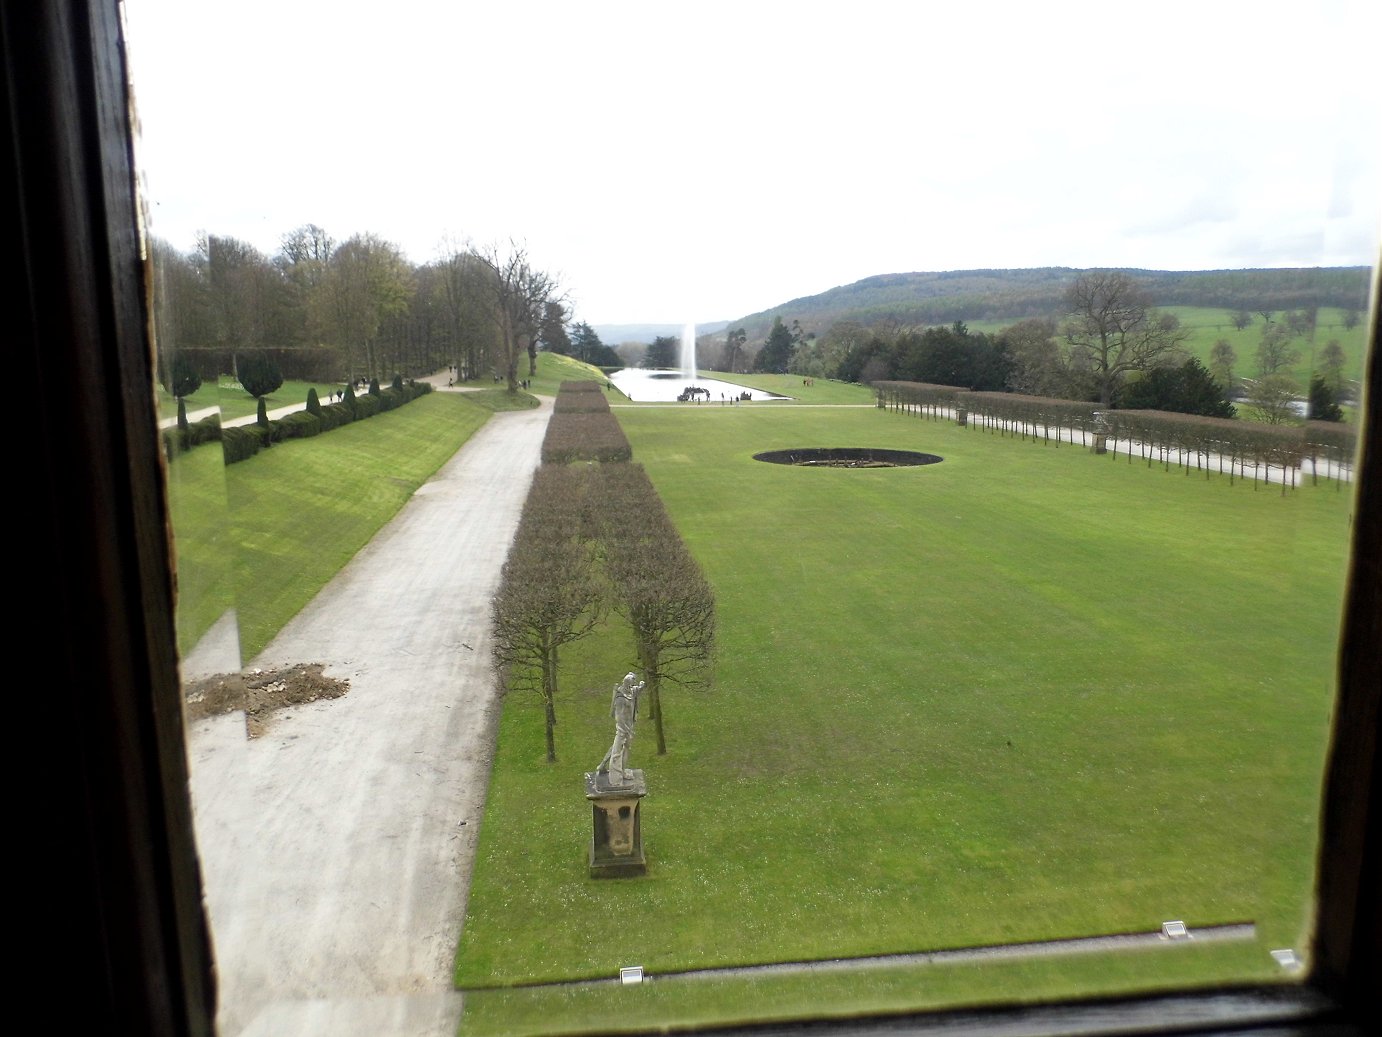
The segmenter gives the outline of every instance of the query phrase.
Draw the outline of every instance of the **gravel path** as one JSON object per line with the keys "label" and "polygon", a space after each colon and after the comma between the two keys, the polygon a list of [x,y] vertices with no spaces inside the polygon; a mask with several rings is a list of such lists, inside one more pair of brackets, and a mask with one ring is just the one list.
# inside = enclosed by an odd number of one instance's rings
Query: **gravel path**
{"label": "gravel path", "polygon": [[498,701],[490,667],[488,607],[535,467],[552,403],[537,410],[496,414],[251,664],[263,668],[322,661],[326,675],[350,680],[346,697],[278,712],[262,736],[248,741],[240,713],[200,722],[189,734],[195,819],[219,972],[221,1034],[451,1034],[459,1021],[460,995],[451,990],[451,964],[461,925],[491,762]]}

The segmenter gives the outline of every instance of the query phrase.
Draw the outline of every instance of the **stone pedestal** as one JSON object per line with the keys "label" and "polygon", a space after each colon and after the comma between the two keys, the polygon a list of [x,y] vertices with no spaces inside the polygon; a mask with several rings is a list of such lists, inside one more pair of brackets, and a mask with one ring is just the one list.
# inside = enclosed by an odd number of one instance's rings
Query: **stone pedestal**
{"label": "stone pedestal", "polygon": [[646,875],[646,862],[642,848],[640,807],[647,790],[643,770],[637,769],[628,772],[630,780],[627,785],[610,784],[608,774],[587,772],[585,776],[586,798],[592,803],[593,829],[590,851],[590,873],[592,878],[613,878]]}

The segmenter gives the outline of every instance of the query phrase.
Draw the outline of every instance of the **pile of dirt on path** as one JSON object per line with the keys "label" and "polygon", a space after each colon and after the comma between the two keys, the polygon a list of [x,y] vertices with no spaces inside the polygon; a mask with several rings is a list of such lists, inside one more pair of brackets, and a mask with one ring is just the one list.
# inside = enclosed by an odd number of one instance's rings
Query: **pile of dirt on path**
{"label": "pile of dirt on path", "polygon": [[185,687],[186,721],[191,722],[239,710],[245,712],[247,735],[253,738],[274,711],[287,707],[343,696],[349,689],[348,681],[325,677],[322,663],[304,663],[285,668],[208,676]]}

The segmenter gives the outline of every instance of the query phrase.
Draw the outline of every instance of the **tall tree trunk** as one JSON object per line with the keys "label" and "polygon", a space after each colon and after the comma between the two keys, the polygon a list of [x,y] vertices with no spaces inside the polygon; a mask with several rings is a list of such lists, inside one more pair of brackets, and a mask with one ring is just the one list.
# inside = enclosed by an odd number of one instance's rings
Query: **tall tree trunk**
{"label": "tall tree trunk", "polygon": [[556,665],[551,649],[544,651],[542,661],[542,681],[545,716],[545,727],[547,762],[556,763],[554,730],[556,723],[554,704],[556,689]]}
{"label": "tall tree trunk", "polygon": [[658,652],[655,646],[645,644],[640,646],[640,660],[643,666],[647,689],[649,716],[654,722],[657,755],[666,755],[666,743],[660,697],[660,681]]}
{"label": "tall tree trunk", "polygon": [[523,349],[522,338],[517,333],[513,333],[511,338],[507,341],[505,351],[507,388],[509,392],[516,393],[518,389],[517,367],[519,357]]}

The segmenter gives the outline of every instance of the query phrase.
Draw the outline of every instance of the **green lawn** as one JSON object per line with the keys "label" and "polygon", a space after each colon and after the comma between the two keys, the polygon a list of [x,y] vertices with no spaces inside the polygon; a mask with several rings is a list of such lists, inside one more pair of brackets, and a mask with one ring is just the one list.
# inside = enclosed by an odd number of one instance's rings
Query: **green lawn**
{"label": "green lawn", "polygon": [[1172,948],[1139,949],[1101,958],[1097,980],[1092,976],[1089,959],[1056,957],[1014,961],[877,968],[859,971],[645,983],[630,987],[586,985],[521,989],[497,988],[465,992],[462,1037],[511,1037],[516,1034],[599,1034],[626,1031],[653,1032],[800,1019],[804,1017],[841,1018],[986,1004],[999,1000],[1027,1003],[1089,996],[1096,988],[1128,994],[1155,991],[1173,985],[1184,990],[1213,985],[1219,975],[1244,973],[1255,968],[1263,952],[1256,944],[1182,944]]}
{"label": "green lawn", "polygon": [[794,402],[806,404],[857,405],[871,405],[874,401],[874,395],[871,389],[863,385],[822,378],[815,379],[812,385],[803,385],[803,376],[788,374],[731,374],[702,370],[703,374],[750,387],[791,397]]}
{"label": "green lawn", "polygon": [[[564,355],[540,351],[537,356],[537,374],[531,378],[530,392],[542,395],[556,396],[562,381],[571,380],[594,380],[603,384],[606,380],[606,375],[596,367]],[[463,384],[470,387],[504,386],[505,382],[494,383],[483,377]],[[529,362],[526,355],[519,359],[518,376],[521,381],[528,378]]]}
{"label": "green lawn", "polygon": [[229,609],[235,607],[234,562],[226,489],[226,469],[220,444],[214,441],[180,455],[168,466],[168,494],[176,572],[176,627],[180,652],[186,653],[194,647],[198,639]]}
{"label": "green lawn", "polygon": [[178,457],[170,466],[170,492],[179,587],[177,620],[180,649],[187,652],[228,607],[237,606],[242,657],[247,663],[406,502],[411,495],[494,413],[486,394],[431,393],[402,407],[312,438],[287,441],[238,464],[224,468],[217,445],[202,446]]}
{"label": "green lawn", "polygon": [[[1261,937],[1245,948],[1197,948],[1193,970],[1179,952],[1084,957],[1002,968],[1016,986],[969,967],[954,981],[933,971],[708,986],[656,984],[630,999],[650,1006],[643,1020],[844,1012],[1164,984],[1277,976],[1268,948],[1303,945],[1350,499],[1323,484],[1288,496],[998,436],[871,410],[767,407],[620,410],[620,422],[718,593],[720,643],[714,688],[666,693],[669,755],[653,757],[644,728],[633,754],[650,782],[642,826],[651,868],[646,879],[597,882],[585,876],[589,818],[580,780],[608,748],[608,689],[634,660],[618,626],[564,652],[556,766],[542,763],[542,719],[535,695],[507,699],[456,974],[462,988],[614,974],[621,965],[642,964],[651,971],[928,949],[1153,929],[1172,917],[1194,925],[1255,920]],[[592,1029],[614,1029],[626,993],[615,988],[468,993],[465,1033],[556,1029],[560,1001]],[[856,471],[796,469],[753,462],[757,450],[810,445],[909,447],[943,455],[944,463],[924,468]]]}
{"label": "green lawn", "polygon": [[[257,412],[257,399],[247,393],[229,376],[224,376],[220,386],[213,382],[204,382],[195,394],[186,398],[188,413],[209,407],[219,407],[223,420],[253,415]],[[265,397],[267,410],[286,406],[305,404],[308,388],[316,388],[323,403],[327,402],[327,394],[343,388],[343,383],[331,383],[287,381],[276,391]],[[160,387],[157,394],[160,418],[176,417],[176,399]]]}

